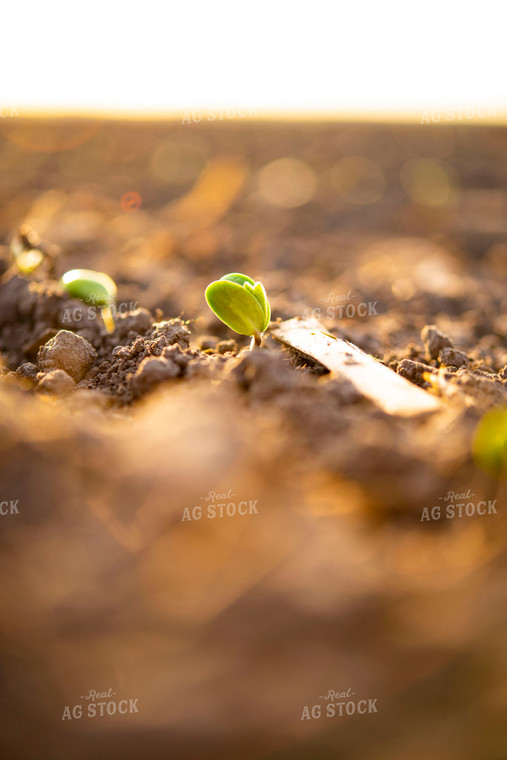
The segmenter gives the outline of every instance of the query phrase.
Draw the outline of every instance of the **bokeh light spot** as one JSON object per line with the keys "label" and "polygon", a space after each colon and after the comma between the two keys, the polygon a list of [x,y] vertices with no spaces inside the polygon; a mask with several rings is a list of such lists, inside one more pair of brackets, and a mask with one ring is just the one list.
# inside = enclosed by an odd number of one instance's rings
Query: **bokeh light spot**
{"label": "bokeh light spot", "polygon": [[416,291],[416,288],[412,280],[406,277],[396,279],[393,283],[392,288],[393,295],[400,300],[405,301],[410,300],[414,295]]}
{"label": "bokeh light spot", "polygon": [[305,162],[294,158],[284,157],[271,162],[260,171],[258,180],[259,184],[259,191],[262,198],[270,204],[283,208],[293,208],[301,206],[307,203],[314,197],[318,183],[318,179],[314,170]]}
{"label": "bokeh light spot", "polygon": [[412,159],[404,164],[400,173],[401,183],[405,191],[413,201],[426,206],[440,206],[448,204],[454,200],[456,188],[456,184],[449,169],[438,162],[428,159]]}
{"label": "bokeh light spot", "polygon": [[122,196],[120,203],[122,210],[128,213],[138,211],[142,204],[142,198],[140,194],[135,191],[129,191]]}

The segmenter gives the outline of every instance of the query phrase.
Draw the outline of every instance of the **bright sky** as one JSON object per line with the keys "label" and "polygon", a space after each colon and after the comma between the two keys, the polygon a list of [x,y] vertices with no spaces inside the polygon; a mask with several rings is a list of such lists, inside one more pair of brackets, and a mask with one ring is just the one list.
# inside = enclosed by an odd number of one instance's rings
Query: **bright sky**
{"label": "bright sky", "polygon": [[506,6],[499,0],[482,0],[481,4],[450,0],[402,1],[312,0],[258,0],[249,4],[242,0],[144,0],[140,3],[93,0],[78,4],[65,0],[29,0],[4,6],[0,52],[0,106],[15,105],[20,113],[37,110],[166,114],[193,109],[246,107],[260,114],[411,114],[420,119],[423,110],[466,106],[505,116],[507,112],[507,89],[505,47]]}

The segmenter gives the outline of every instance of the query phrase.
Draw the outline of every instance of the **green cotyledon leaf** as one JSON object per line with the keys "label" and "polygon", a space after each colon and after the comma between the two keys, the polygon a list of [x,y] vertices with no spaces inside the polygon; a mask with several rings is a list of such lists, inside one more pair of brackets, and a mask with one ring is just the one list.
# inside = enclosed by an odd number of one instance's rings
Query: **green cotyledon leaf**
{"label": "green cotyledon leaf", "polygon": [[264,287],[261,282],[256,282],[253,287],[249,282],[245,282],[244,287],[254,295],[263,310],[265,316],[265,320],[262,332],[266,330],[270,321],[271,312],[269,302]]}
{"label": "green cotyledon leaf", "polygon": [[243,286],[247,282],[254,287],[255,283],[253,279],[243,274],[239,273],[231,273],[224,276],[219,279],[238,283]]}
{"label": "green cotyledon leaf", "polygon": [[71,297],[79,298],[85,302],[101,306],[110,306],[115,302],[117,290],[115,282],[106,274],[104,273],[86,269],[76,269],[66,272],[62,277],[59,284]]}
{"label": "green cotyledon leaf", "polygon": [[205,291],[205,297],[208,304],[217,317],[233,330],[239,334],[252,336],[261,334],[266,329],[266,311],[252,291],[251,284],[245,276],[237,275],[245,278],[244,282],[250,285],[250,290],[236,280],[223,278],[210,284]]}

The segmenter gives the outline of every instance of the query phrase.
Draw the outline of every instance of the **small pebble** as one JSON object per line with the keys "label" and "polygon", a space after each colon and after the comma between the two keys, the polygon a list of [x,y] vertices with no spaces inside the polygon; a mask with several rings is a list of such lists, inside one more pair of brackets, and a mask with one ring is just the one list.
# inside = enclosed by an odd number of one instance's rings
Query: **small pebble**
{"label": "small pebble", "polygon": [[30,362],[28,362],[21,365],[16,369],[15,374],[20,379],[29,381],[34,386],[37,382],[37,378],[38,370],[36,365]]}
{"label": "small pebble", "polygon": [[447,347],[452,348],[454,347],[449,337],[444,334],[434,325],[426,325],[421,332],[421,339],[425,348],[425,352],[427,360],[437,359],[441,350]]}

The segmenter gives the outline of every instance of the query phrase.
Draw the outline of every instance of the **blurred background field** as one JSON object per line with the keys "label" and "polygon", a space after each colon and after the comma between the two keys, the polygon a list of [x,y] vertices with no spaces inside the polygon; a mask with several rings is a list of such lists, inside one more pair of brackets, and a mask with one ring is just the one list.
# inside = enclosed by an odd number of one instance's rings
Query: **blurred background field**
{"label": "blurred background field", "polygon": [[[199,286],[223,271],[253,267],[273,293],[287,292],[293,308],[324,306],[320,299],[346,286],[347,268],[358,268],[354,283],[366,295],[387,278],[391,287],[382,291],[387,306],[404,306],[423,292],[450,299],[459,287],[458,278],[486,265],[493,280],[505,276],[507,138],[505,128],[473,125],[384,125],[317,123],[275,123],[237,120],[198,123],[142,123],[83,120],[44,121],[13,119],[1,122],[0,233],[6,243],[22,221],[33,225],[42,237],[65,248],[61,266],[83,265],[111,270],[125,290],[149,308],[160,307],[172,314],[182,311],[193,318],[206,315]],[[376,266],[361,267],[372,255],[378,259]],[[403,237],[417,238],[406,245],[398,241]]]}

